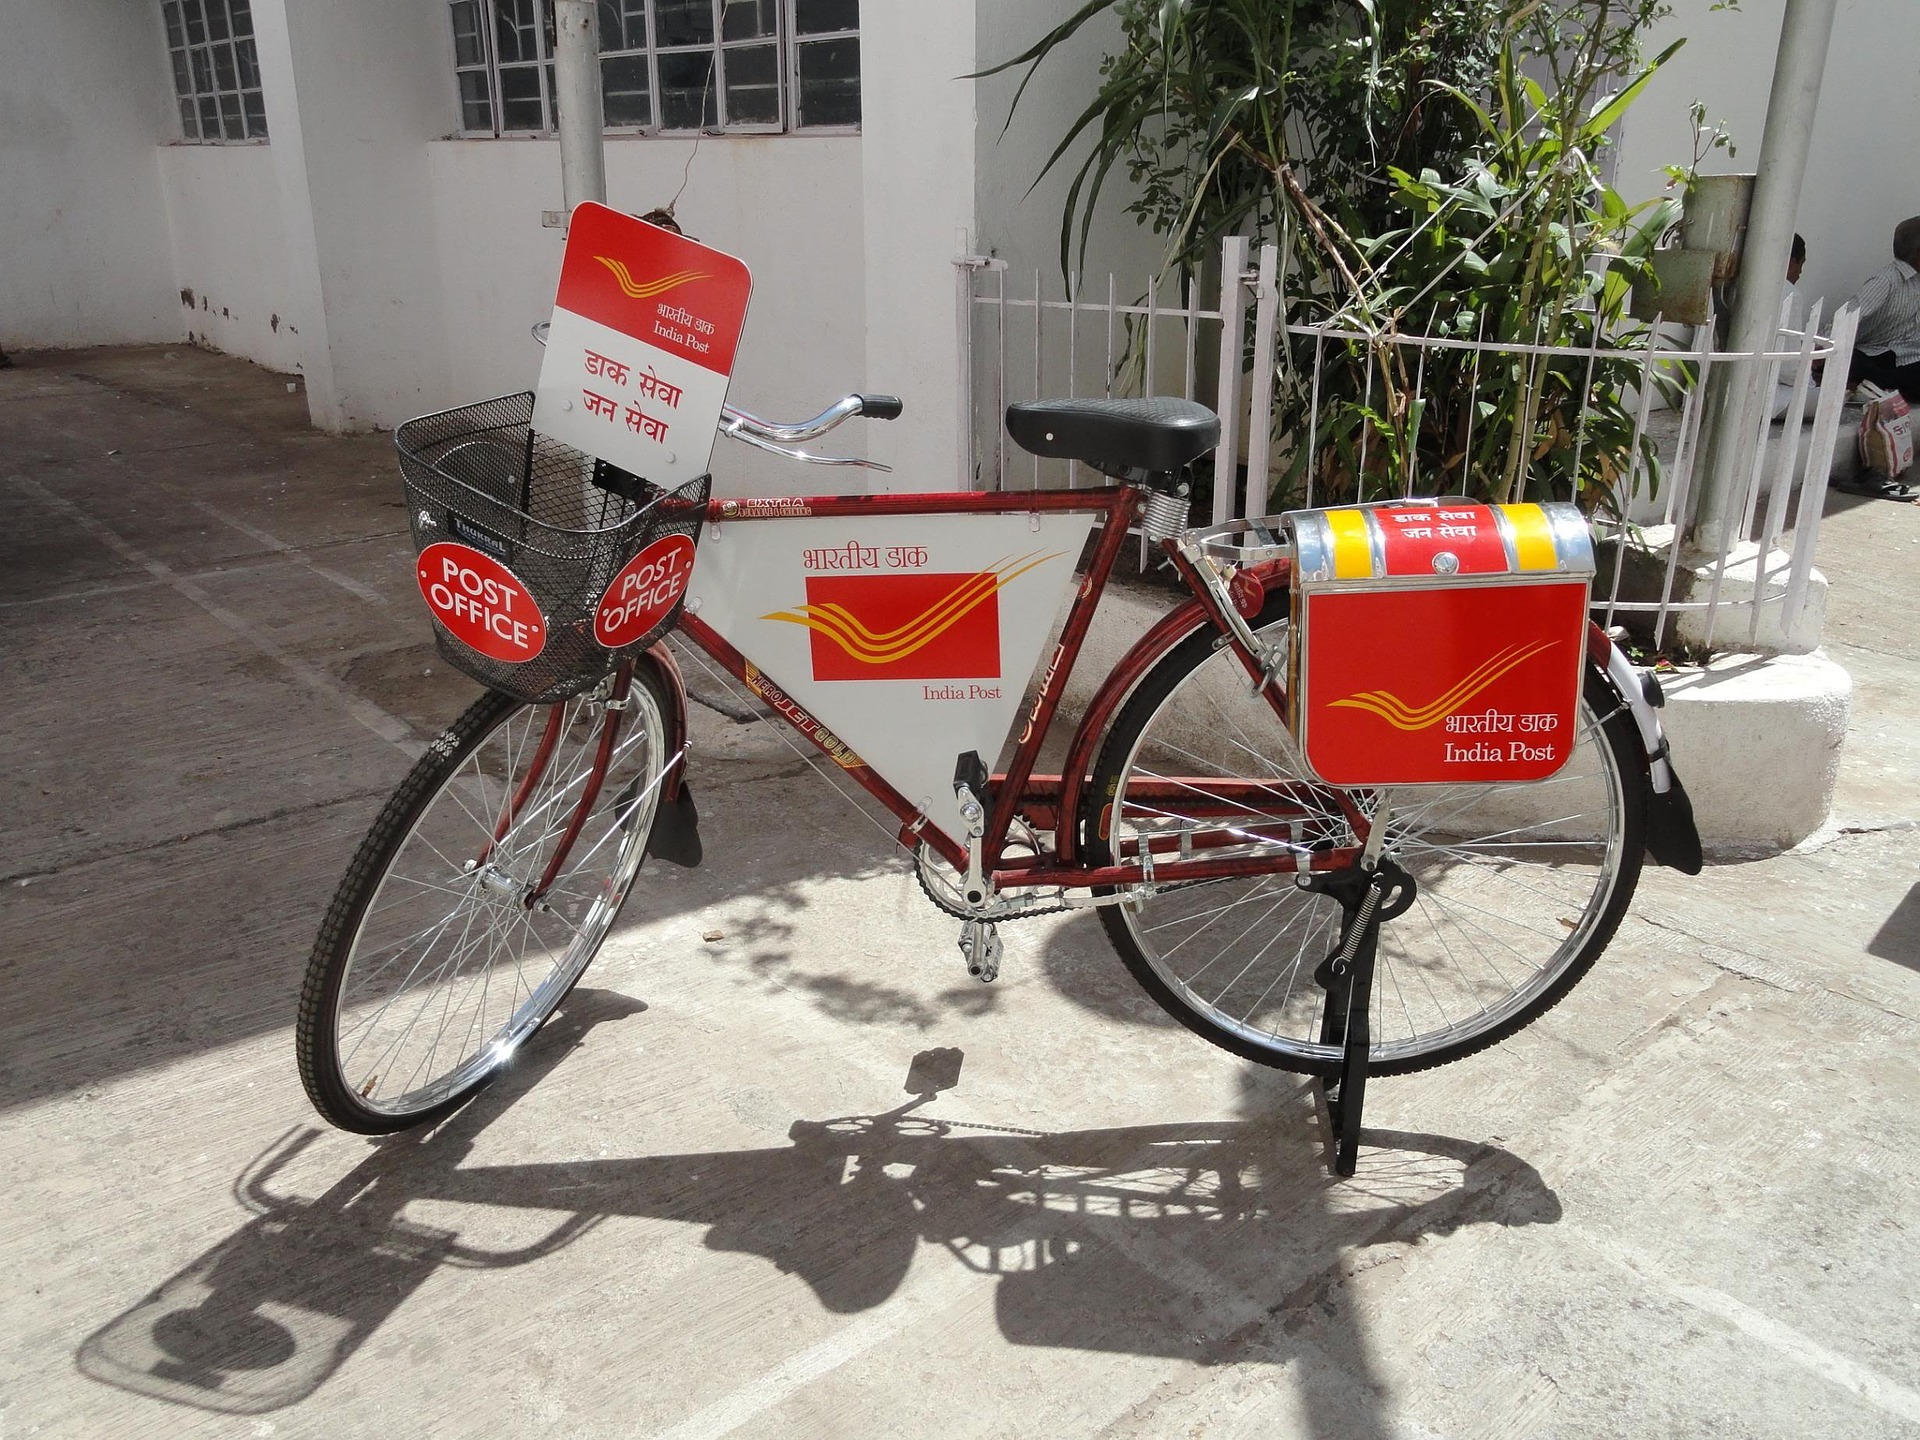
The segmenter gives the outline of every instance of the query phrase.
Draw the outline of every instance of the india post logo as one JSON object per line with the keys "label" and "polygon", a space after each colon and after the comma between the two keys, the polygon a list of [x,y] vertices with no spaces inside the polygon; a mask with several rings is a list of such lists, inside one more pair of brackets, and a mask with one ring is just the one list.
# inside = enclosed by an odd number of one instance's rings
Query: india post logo
{"label": "india post logo", "polygon": [[628,266],[620,259],[603,255],[594,255],[594,259],[608,269],[622,293],[632,300],[652,299],[687,285],[711,278],[706,272],[685,269],[645,282],[635,280]]}
{"label": "india post logo", "polygon": [[1435,700],[1416,708],[1384,688],[1358,693],[1328,702],[1329,708],[1354,708],[1373,713],[1400,731],[1425,730],[1454,715],[1499,680],[1528,661],[1554,648],[1554,642],[1539,641],[1528,644],[1514,644],[1491,656]]}
{"label": "india post logo", "polygon": [[803,626],[808,630],[815,681],[995,679],[1001,675],[999,592],[1013,580],[1056,556],[1013,559],[974,573],[932,573],[807,576],[806,603],[791,611],[774,612],[761,618]]}

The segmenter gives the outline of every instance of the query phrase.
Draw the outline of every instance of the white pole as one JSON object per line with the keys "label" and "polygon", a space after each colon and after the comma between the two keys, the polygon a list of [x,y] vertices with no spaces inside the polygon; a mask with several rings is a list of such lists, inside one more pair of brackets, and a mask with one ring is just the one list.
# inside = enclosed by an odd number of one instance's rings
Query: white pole
{"label": "white pole", "polygon": [[1249,250],[1248,236],[1230,235],[1222,243],[1219,311],[1221,318],[1217,404],[1222,433],[1215,451],[1215,472],[1212,523],[1223,524],[1233,518],[1237,497],[1235,482],[1240,436],[1244,426],[1240,410],[1244,331],[1246,269]]}
{"label": "white pole", "polygon": [[585,201],[606,202],[599,33],[596,0],[556,0],[555,84],[561,154],[564,208],[569,215],[577,205]]}
{"label": "white pole", "polygon": [[[1775,350],[1784,280],[1837,0],[1786,0],[1761,152],[1747,228],[1728,345],[1735,355]],[[1729,522],[1740,506],[1734,492],[1736,479],[1745,473],[1746,446],[1757,442],[1758,406],[1768,398],[1759,393],[1767,368],[1763,361],[1728,364],[1717,396],[1709,457],[1693,533],[1694,547],[1722,555],[1730,545]]]}

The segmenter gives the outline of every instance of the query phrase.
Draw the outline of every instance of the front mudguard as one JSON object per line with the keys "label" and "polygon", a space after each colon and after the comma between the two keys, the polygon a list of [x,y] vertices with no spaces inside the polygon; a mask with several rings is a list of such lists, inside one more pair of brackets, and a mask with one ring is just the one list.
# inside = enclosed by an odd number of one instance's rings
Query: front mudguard
{"label": "front mudguard", "polygon": [[1647,766],[1649,784],[1646,850],[1658,864],[1691,875],[1699,874],[1703,866],[1702,846],[1689,797],[1672,763],[1670,748],[1643,675],[1604,631],[1590,624],[1588,643],[1589,657],[1601,671],[1636,725]]}
{"label": "front mudguard", "polygon": [[667,701],[668,754],[672,762],[662,779],[660,799],[646,853],[683,867],[699,866],[704,854],[698,830],[698,814],[685,772],[689,743],[687,692],[678,664],[663,640],[646,650],[637,663],[651,666]]}

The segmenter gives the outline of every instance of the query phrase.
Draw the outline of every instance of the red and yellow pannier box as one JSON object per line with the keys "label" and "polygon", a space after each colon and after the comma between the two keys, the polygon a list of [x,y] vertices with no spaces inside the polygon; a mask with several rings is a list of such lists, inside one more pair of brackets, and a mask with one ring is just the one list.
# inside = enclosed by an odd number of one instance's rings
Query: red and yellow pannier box
{"label": "red and yellow pannier box", "polygon": [[1312,773],[1330,784],[1365,787],[1547,779],[1561,769],[1573,750],[1594,558],[1588,524],[1572,504],[1498,505],[1443,498],[1293,512],[1284,517],[1294,545],[1288,725]]}

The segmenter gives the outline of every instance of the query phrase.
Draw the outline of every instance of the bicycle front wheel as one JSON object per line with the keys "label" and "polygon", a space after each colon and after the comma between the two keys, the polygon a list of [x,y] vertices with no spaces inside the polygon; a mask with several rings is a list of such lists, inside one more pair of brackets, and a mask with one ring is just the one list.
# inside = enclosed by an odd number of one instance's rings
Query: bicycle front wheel
{"label": "bicycle front wheel", "polygon": [[[1613,934],[1637,884],[1644,849],[1645,777],[1625,715],[1614,712],[1605,683],[1590,668],[1572,756],[1563,771],[1541,783],[1417,787],[1393,796],[1385,850],[1419,887],[1413,908],[1380,929],[1370,1024],[1370,1067],[1379,1073],[1406,1073],[1459,1059],[1504,1039],[1552,1007],[1581,978]],[[1370,816],[1380,801],[1372,791],[1338,792],[1309,781],[1300,751],[1266,699],[1254,694],[1238,661],[1207,628],[1176,645],[1145,678],[1117,720],[1096,766],[1087,847],[1098,863],[1142,850],[1254,855],[1280,847],[1298,854],[1358,844],[1343,801]],[[1202,1036],[1249,1060],[1312,1075],[1337,1072],[1341,1047],[1320,1042],[1324,993],[1311,977],[1338,939],[1342,911],[1334,899],[1297,888],[1292,873],[1163,886],[1099,911],[1111,941],[1138,981],[1165,1009]],[[1255,622],[1268,640],[1285,644],[1284,596]],[[1249,778],[1269,797],[1283,783],[1291,802],[1247,801]]]}
{"label": "bicycle front wheel", "polygon": [[537,708],[489,691],[432,744],[387,804],[353,859],[320,929],[301,996],[296,1037],[300,1074],[312,1104],[333,1124],[360,1133],[388,1133],[441,1118],[497,1074],[524,1041],[558,1008],[607,935],[642,861],[658,807],[669,737],[660,683],[644,662],[635,672],[604,780],[561,869],[543,895],[535,894],[589,784],[606,717],[605,704],[588,696]]}

